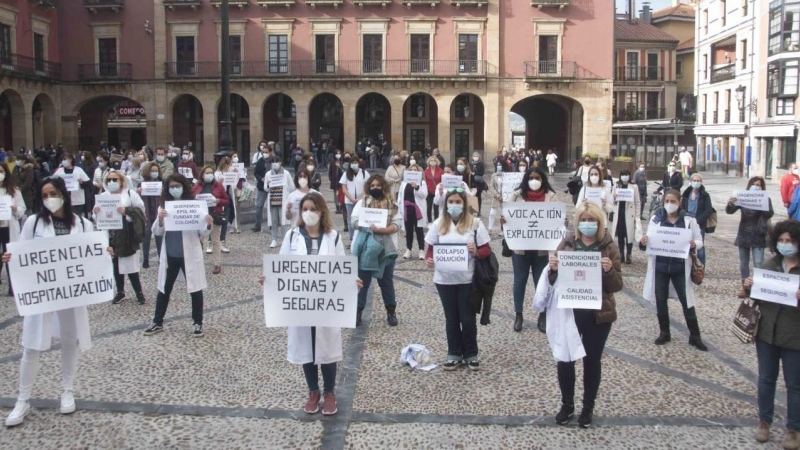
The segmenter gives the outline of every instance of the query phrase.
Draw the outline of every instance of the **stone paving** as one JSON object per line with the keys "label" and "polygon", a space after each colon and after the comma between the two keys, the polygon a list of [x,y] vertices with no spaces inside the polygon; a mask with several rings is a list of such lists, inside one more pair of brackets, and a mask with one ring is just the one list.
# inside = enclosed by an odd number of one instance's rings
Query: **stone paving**
{"label": "stone paving", "polygon": [[[19,428],[0,430],[1,449],[153,449],[346,448],[572,449],[621,448],[664,449],[778,449],[782,438],[786,399],[782,381],[776,403],[777,416],[770,444],[758,445],[752,437],[757,415],[755,403],[757,368],[754,347],[741,344],[728,330],[738,302],[738,256],[732,244],[738,217],[720,214],[720,233],[708,237],[708,275],[703,285],[697,289],[699,321],[709,353],[700,352],[687,345],[688,335],[678,302],[671,303],[673,342],[661,347],[651,344],[658,333],[654,307],[641,297],[647,259],[634,249],[634,265],[623,265],[625,288],[617,297],[619,318],[612,328],[603,363],[604,375],[595,411],[595,428],[557,427],[553,419],[560,402],[555,365],[544,335],[535,329],[535,314],[529,312],[533,287],[529,287],[523,332],[513,333],[512,269],[510,258],[500,258],[501,272],[490,326],[479,326],[480,372],[413,371],[399,363],[399,349],[412,342],[427,345],[441,364],[446,353],[443,313],[429,272],[419,260],[400,260],[396,269],[399,327],[387,326],[380,293],[373,290],[362,328],[344,331],[345,361],[340,365],[337,392],[340,412],[334,417],[308,416],[300,410],[307,394],[301,369],[286,362],[286,330],[265,328],[257,278],[262,253],[268,251],[269,236],[248,232],[229,236],[223,276],[209,274],[210,286],[206,291],[205,339],[191,337],[190,302],[181,283],[176,287],[163,333],[147,338],[140,333],[152,315],[156,289],[156,266],[142,271],[148,303],[142,307],[129,299],[119,305],[103,304],[90,308],[94,348],[81,356],[76,384],[77,413],[64,417],[55,410],[61,393],[59,351],[45,352],[32,401],[34,411]],[[0,301],[0,412],[5,417],[15,401],[19,371],[21,321],[10,297]],[[500,240],[494,239],[492,246],[499,256]],[[579,371],[576,398],[582,396]],[[484,217],[488,217],[489,202],[484,204]]]}

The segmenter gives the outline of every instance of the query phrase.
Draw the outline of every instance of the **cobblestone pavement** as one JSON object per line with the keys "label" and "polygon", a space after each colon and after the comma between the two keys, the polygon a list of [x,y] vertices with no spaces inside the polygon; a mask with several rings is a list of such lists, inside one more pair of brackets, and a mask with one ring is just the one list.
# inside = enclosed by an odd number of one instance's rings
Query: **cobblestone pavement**
{"label": "cobblestone pavement", "polygon": [[[129,299],[119,305],[103,304],[90,308],[95,348],[81,356],[76,385],[77,413],[62,417],[55,409],[61,392],[59,351],[45,352],[33,397],[34,412],[16,429],[0,429],[0,448],[7,449],[168,449],[377,448],[572,449],[620,448],[673,449],[778,449],[782,438],[786,398],[782,380],[776,402],[778,414],[771,443],[758,446],[752,438],[757,416],[755,404],[757,369],[754,347],[741,344],[728,330],[738,301],[738,257],[732,244],[738,217],[720,214],[720,233],[708,238],[708,276],[697,292],[699,322],[710,351],[704,354],[687,345],[688,335],[678,302],[671,303],[674,341],[660,348],[652,343],[658,332],[654,308],[640,296],[647,262],[643,254],[634,249],[634,265],[624,265],[625,289],[617,295],[619,318],[612,328],[603,363],[604,376],[596,406],[595,428],[558,427],[552,420],[560,404],[555,365],[544,335],[535,330],[535,315],[528,312],[522,333],[513,332],[512,271],[510,259],[500,257],[501,273],[490,326],[479,326],[482,370],[414,372],[398,363],[400,348],[412,342],[428,346],[440,364],[446,354],[444,320],[429,270],[418,260],[400,260],[396,272],[399,327],[387,326],[379,293],[372,293],[362,328],[344,331],[345,356],[337,386],[339,413],[334,417],[307,416],[301,410],[307,391],[301,370],[285,361],[286,330],[265,328],[257,278],[261,255],[268,250],[268,235],[249,232],[229,236],[223,275],[209,275],[210,287],[206,292],[205,339],[192,339],[189,300],[180,284],[176,287],[163,334],[145,338],[140,332],[152,316],[156,289],[156,267],[142,270],[148,303],[142,307]],[[6,415],[14,405],[19,371],[21,323],[12,300],[7,297],[0,304],[0,414]],[[493,246],[499,256],[500,240],[494,239]],[[578,400],[582,383],[578,375]],[[488,218],[488,201],[483,211]]]}

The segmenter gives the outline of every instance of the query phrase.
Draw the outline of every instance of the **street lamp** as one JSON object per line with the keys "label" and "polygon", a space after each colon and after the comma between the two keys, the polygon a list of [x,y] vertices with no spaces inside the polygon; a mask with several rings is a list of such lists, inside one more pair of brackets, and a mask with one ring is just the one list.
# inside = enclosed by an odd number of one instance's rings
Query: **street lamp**
{"label": "street lamp", "polygon": [[219,146],[218,151],[215,155],[216,162],[223,157],[230,156],[233,151],[232,146],[231,123],[230,92],[230,70],[231,70],[229,58],[230,43],[229,22],[229,0],[222,0],[220,5],[221,15],[221,75],[221,113],[219,131]]}

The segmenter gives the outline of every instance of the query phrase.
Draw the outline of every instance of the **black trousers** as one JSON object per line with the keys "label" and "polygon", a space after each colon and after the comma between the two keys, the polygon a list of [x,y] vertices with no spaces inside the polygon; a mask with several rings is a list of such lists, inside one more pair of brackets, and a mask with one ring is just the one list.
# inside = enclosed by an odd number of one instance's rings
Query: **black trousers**
{"label": "black trousers", "polygon": [[[169,301],[172,289],[180,271],[185,271],[185,258],[167,257],[166,279],[163,293],[159,291],[157,298],[155,314],[153,321],[155,324],[162,325]],[[192,317],[194,323],[202,325],[203,321],[203,290],[190,293],[192,304]]]}
{"label": "black trousers", "polygon": [[424,251],[424,233],[422,227],[418,227],[418,220],[415,213],[413,214],[407,214],[404,222],[406,233],[406,248],[411,251],[413,247],[414,233],[416,235],[420,251]]}
{"label": "black trousers", "polygon": [[[119,257],[113,257],[112,262],[114,271],[114,275],[117,293],[124,293],[124,275],[119,273]],[[128,274],[128,277],[134,290],[135,294],[142,294],[142,288],[139,273],[134,273]]]}
{"label": "black trousers", "polygon": [[[439,209],[438,205],[435,205],[433,201],[435,196],[434,194],[430,194],[426,197],[427,205],[427,215],[428,223],[432,223],[434,220],[438,219],[439,213]],[[432,210],[433,212],[433,217],[432,214]]]}
{"label": "black trousers", "polygon": [[[591,310],[583,310],[575,309],[574,314],[575,320],[586,354],[583,360],[584,372],[584,389],[583,408],[593,409],[601,380],[601,360],[605,344],[611,329],[611,323],[597,324],[595,312]],[[575,369],[575,362],[558,362],[557,369],[559,386],[562,394],[562,403],[574,405],[574,397],[576,376]]]}

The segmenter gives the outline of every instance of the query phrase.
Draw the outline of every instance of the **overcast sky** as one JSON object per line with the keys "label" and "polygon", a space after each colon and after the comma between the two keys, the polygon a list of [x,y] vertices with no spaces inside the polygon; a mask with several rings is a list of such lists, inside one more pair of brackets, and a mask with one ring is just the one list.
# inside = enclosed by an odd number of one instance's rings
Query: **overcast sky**
{"label": "overcast sky", "polygon": [[[650,0],[651,7],[654,11],[671,5],[673,0]],[[617,12],[619,13],[623,13],[627,12],[627,0],[616,0]],[[644,0],[636,0],[635,4],[637,12],[641,10],[641,7]]]}

